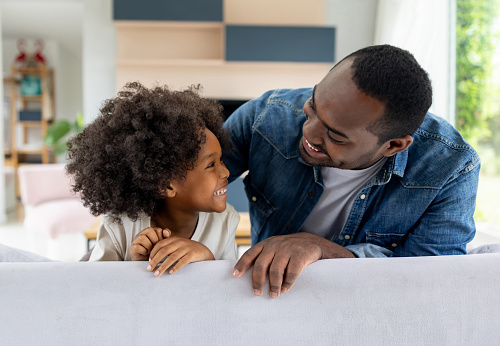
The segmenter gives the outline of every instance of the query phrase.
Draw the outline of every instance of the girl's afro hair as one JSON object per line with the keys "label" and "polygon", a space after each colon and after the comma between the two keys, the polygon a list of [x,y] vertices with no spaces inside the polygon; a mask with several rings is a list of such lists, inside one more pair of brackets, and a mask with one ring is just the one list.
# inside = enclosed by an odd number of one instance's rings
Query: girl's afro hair
{"label": "girl's afro hair", "polygon": [[152,216],[165,197],[162,193],[168,186],[170,182],[178,178],[184,178],[188,170],[192,169],[202,145],[206,140],[203,130],[208,129],[217,137],[223,150],[230,147],[228,134],[223,130],[222,106],[215,101],[200,97],[198,93],[200,86],[194,86],[182,91],[172,91],[166,86],[157,86],[149,89],[137,82],[126,84],[123,90],[119,92],[117,97],[105,101],[98,117],[79,134],[68,141],[68,156],[67,173],[71,175],[73,180],[72,190],[80,196],[93,215],[109,214],[117,221],[122,213],[135,220],[141,215]]}

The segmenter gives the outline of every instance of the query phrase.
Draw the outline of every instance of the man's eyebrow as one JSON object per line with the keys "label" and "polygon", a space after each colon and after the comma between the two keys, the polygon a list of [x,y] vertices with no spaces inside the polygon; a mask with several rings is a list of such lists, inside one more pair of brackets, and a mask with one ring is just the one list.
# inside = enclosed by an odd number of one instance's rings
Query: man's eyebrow
{"label": "man's eyebrow", "polygon": [[[349,139],[347,135],[342,132],[328,126],[323,120],[318,117],[318,118],[323,125],[324,126],[331,132],[340,136],[346,139]],[[314,111],[316,112],[314,96],[316,91],[316,84],[313,89],[311,106]]]}

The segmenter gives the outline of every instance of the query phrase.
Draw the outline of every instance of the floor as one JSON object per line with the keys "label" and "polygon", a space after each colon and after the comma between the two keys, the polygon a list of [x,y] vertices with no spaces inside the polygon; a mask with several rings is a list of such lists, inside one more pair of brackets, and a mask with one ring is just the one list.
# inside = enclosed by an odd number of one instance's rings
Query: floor
{"label": "floor", "polygon": [[87,240],[83,234],[78,233],[63,235],[54,239],[42,234],[31,234],[26,231],[23,226],[24,211],[21,203],[17,203],[15,208],[9,209],[7,213],[7,223],[0,225],[0,243],[9,246],[32,252],[49,258],[55,260],[67,262],[75,262],[80,260],[87,252]]}
{"label": "floor", "polygon": [[[0,226],[0,243],[9,246],[36,253],[54,260],[69,262],[75,262],[80,260],[87,252],[87,240],[84,235],[79,233],[60,236],[56,239],[51,239],[46,236],[38,234],[34,235],[29,233],[24,230],[22,223],[24,215],[22,204],[19,203],[7,213],[8,221],[4,224]],[[500,230],[486,223],[476,223],[477,229],[476,235],[472,242],[467,246],[469,250],[482,245],[491,244],[500,244]],[[249,247],[245,246],[241,246],[238,250],[238,256],[241,256]]]}

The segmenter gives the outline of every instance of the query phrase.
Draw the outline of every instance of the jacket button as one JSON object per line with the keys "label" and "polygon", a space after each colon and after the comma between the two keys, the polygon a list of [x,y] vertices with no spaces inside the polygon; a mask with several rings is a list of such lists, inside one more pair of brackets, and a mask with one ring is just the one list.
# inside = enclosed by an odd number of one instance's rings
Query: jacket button
{"label": "jacket button", "polygon": [[393,248],[397,247],[397,244],[396,243],[392,243],[391,245]]}
{"label": "jacket button", "polygon": [[252,195],[252,199],[251,197],[252,201],[254,201],[254,203],[257,199],[257,197],[253,196]]}
{"label": "jacket button", "polygon": [[367,195],[363,194],[361,196],[360,194],[360,199],[363,200],[367,197],[365,196]]}
{"label": "jacket button", "polygon": [[312,197],[314,194],[312,191],[309,191],[308,196]]}
{"label": "jacket button", "polygon": [[289,231],[292,229],[290,228],[292,227],[288,226],[285,228]]}
{"label": "jacket button", "polygon": [[350,238],[350,236],[349,235],[345,235],[344,239],[345,238],[347,240],[351,239]]}

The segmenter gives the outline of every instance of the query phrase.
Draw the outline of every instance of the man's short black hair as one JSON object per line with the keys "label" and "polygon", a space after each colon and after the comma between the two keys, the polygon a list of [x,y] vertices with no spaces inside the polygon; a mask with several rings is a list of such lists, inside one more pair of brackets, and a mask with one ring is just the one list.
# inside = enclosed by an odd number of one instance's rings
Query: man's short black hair
{"label": "man's short black hair", "polygon": [[353,80],[359,90],[385,104],[385,112],[383,116],[368,127],[367,130],[378,136],[380,144],[392,139],[413,134],[422,123],[426,114],[432,103],[432,87],[428,74],[418,63],[411,53],[400,48],[389,45],[377,45],[360,49],[342,60],[352,59],[352,66]]}

